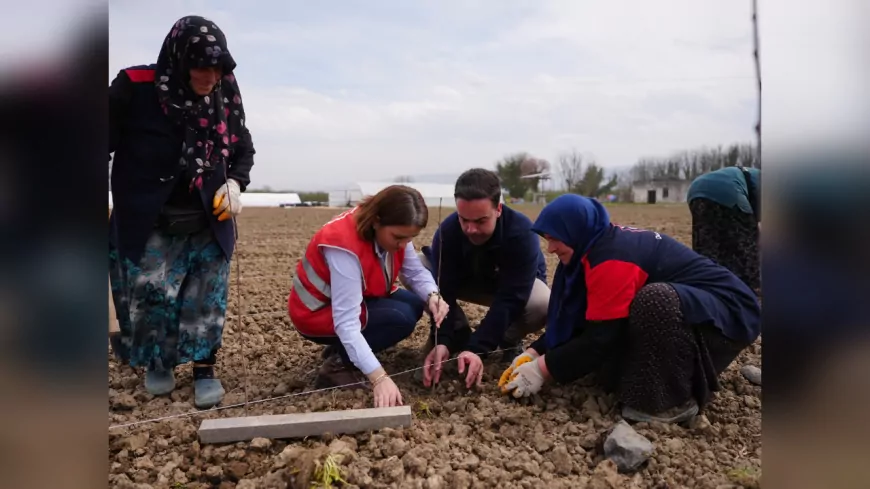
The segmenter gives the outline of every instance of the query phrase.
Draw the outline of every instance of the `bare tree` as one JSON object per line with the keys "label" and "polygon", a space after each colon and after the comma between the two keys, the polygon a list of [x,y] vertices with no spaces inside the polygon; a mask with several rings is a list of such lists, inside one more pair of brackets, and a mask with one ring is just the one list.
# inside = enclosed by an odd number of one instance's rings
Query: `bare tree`
{"label": "bare tree", "polygon": [[583,163],[583,156],[574,149],[569,153],[564,153],[559,156],[559,168],[562,179],[565,184],[566,191],[573,193],[581,179]]}
{"label": "bare tree", "polygon": [[411,176],[407,175],[403,175],[395,177],[394,182],[397,183],[411,183],[413,182],[413,178]]}

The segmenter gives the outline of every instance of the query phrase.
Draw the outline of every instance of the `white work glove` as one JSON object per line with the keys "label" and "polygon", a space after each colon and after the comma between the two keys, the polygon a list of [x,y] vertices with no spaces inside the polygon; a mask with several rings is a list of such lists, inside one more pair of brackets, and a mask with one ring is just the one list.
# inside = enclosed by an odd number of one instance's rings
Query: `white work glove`
{"label": "white work glove", "polygon": [[503,393],[512,392],[513,397],[518,398],[530,396],[540,391],[545,381],[544,376],[539,366],[539,362],[536,360],[521,364],[516,368],[511,376],[508,384],[501,388]]}
{"label": "white work glove", "polygon": [[532,348],[528,348],[525,352],[519,355],[514,359],[509,367],[504,371],[499,380],[498,387],[502,387],[511,380],[511,377],[515,369],[519,366],[525,363],[535,361],[540,355]]}
{"label": "white work glove", "polygon": [[227,220],[241,212],[242,206],[240,198],[241,190],[238,182],[232,179],[228,179],[226,183],[219,188],[215,193],[213,201],[214,210],[212,215],[218,215],[218,220],[221,221]]}

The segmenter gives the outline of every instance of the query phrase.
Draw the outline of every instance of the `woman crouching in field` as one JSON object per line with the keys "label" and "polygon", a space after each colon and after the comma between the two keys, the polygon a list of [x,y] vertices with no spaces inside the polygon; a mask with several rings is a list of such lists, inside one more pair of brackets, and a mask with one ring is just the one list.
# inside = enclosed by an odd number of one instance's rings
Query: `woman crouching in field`
{"label": "woman crouching in field", "polygon": [[656,232],[610,224],[608,213],[598,201],[567,193],[544,208],[531,229],[548,240],[548,252],[558,255],[560,262],[555,273],[545,333],[505,371],[498,385],[518,398],[537,393],[547,379],[566,384],[595,371],[606,390],[616,391],[623,407],[622,417],[636,421],[683,422],[697,413],[710,400],[712,392],[719,390],[718,376],[760,333],[760,307],[753,292],[731,272],[669,237]]}
{"label": "woman crouching in field", "polygon": [[[428,223],[428,209],[422,196],[415,189],[395,184],[382,190],[353,209],[344,212],[324,225],[313,237],[297,267],[288,301],[288,312],[293,325],[302,336],[316,343],[327,345],[323,354],[325,360],[320,370],[317,383],[319,387],[357,384],[363,381],[358,372],[365,375],[373,386],[375,407],[401,406],[403,396],[374,355],[410,336],[426,308],[431,313],[436,324],[440,325],[449,308],[441,298],[431,274],[421,263],[411,241]],[[410,290],[399,289],[395,284],[398,277]]]}

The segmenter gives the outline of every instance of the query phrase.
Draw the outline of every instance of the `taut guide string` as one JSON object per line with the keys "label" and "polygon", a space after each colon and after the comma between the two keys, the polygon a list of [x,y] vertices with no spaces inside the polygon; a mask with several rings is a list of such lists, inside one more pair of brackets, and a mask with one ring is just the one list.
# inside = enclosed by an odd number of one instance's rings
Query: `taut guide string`
{"label": "taut guide string", "polygon": [[[109,430],[120,428],[127,428],[139,425],[167,420],[208,414],[228,409],[243,407],[246,409],[248,404],[256,404],[323,392],[361,385],[371,384],[367,380],[358,382],[318,389],[283,395],[279,396],[256,400],[224,406],[214,407],[210,409],[193,411],[184,413],[120,424],[110,426]],[[423,369],[429,366],[440,365],[459,359],[455,356],[439,362],[421,366],[391,374],[390,377],[397,377]],[[507,351],[501,348],[498,348],[488,353],[497,353]]]}

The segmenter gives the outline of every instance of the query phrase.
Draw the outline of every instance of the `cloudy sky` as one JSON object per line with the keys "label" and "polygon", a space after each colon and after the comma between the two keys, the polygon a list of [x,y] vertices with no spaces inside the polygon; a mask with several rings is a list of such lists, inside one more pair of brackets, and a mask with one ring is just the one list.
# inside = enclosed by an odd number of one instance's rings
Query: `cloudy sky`
{"label": "cloudy sky", "polygon": [[138,2],[112,0],[110,4],[110,79],[126,66],[154,62],[164,37],[177,17],[194,13],[213,19],[227,35],[257,152],[252,186],[304,190],[336,187],[354,180],[378,180],[404,174],[456,174],[472,166],[490,167],[507,153],[524,150],[555,163],[560,152],[573,149],[592,155],[605,167],[626,167],[642,156],[660,156],[691,147],[753,140],[756,100],[749,1],[693,0],[538,1],[470,0],[345,0],[333,2],[185,0]]}

